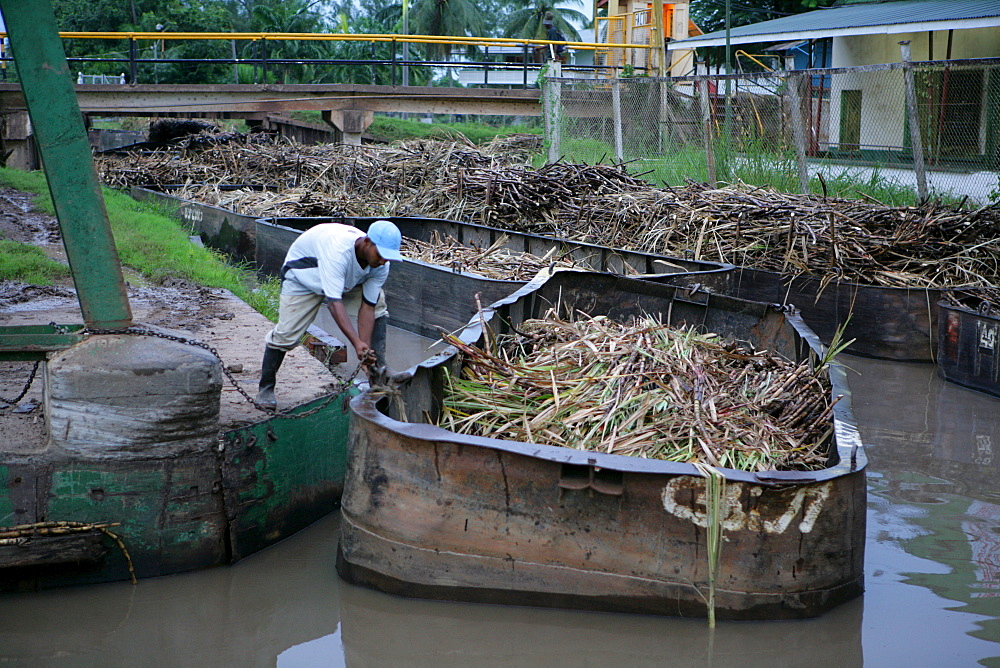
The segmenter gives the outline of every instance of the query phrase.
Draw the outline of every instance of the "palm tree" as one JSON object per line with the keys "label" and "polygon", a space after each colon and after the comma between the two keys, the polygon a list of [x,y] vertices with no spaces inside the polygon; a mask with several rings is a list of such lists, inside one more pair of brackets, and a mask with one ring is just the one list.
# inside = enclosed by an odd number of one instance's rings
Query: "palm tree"
{"label": "palm tree", "polygon": [[[576,23],[583,27],[588,26],[589,18],[579,11],[573,9],[557,8],[553,0],[519,0],[514,3],[521,6],[508,16],[504,29],[504,36],[510,38],[545,39],[547,31],[543,23],[545,15],[550,12],[554,18],[554,26],[570,41],[579,41],[581,37],[571,22]],[[583,0],[567,0],[571,4],[583,7]]]}
{"label": "palm tree", "polygon": [[[250,29],[255,32],[304,33],[321,32],[324,28],[324,18],[314,10],[321,0],[285,0],[281,2],[266,3],[262,2],[251,7],[250,12]],[[311,59],[323,57],[325,49],[320,42],[308,41],[279,41],[267,43],[269,57],[279,59]],[[314,78],[313,68],[306,66],[282,65],[284,83],[288,83],[294,71],[300,81]]]}
{"label": "palm tree", "polygon": [[[411,34],[447,36],[477,36],[483,34],[484,20],[480,7],[472,0],[416,0],[410,9],[409,26]],[[428,44],[428,54],[432,57],[444,56],[448,49],[447,45]]]}

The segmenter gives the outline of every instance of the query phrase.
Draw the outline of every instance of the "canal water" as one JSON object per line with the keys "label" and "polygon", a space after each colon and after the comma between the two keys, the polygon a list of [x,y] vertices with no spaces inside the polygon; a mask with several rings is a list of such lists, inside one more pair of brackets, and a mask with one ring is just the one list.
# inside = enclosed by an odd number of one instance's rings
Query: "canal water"
{"label": "canal water", "polygon": [[339,524],[336,513],[280,544],[231,567],[143,581],[137,586],[121,583],[0,597],[0,665],[383,666],[970,666],[1000,664],[1000,401],[939,381],[932,366],[883,362],[845,356],[857,415],[870,459],[865,595],[816,619],[790,622],[720,623],[713,633],[702,620],[406,600],[339,582],[334,566]]}

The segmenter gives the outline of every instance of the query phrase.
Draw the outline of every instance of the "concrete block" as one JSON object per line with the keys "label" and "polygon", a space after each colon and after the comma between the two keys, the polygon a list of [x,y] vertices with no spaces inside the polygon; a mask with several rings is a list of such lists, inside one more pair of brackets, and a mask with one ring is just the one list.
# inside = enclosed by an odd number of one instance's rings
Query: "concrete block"
{"label": "concrete block", "polygon": [[129,335],[103,335],[91,337],[49,361],[46,376],[46,404],[51,446],[77,457],[94,458],[167,458],[210,449],[216,444],[222,381],[221,363],[214,355],[201,348],[159,338]]}

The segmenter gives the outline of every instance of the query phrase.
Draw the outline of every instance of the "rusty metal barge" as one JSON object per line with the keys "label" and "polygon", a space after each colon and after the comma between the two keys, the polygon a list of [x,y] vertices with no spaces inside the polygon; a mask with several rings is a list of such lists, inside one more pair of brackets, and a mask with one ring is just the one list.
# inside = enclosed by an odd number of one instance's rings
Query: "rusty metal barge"
{"label": "rusty metal barge", "polygon": [[[693,465],[456,434],[434,425],[444,392],[445,369],[458,374],[462,362],[453,348],[413,368],[414,376],[395,400],[365,392],[351,402],[352,422],[337,570],[347,581],[411,597],[687,616],[706,615],[705,481]],[[732,619],[779,619],[812,617],[862,593],[867,459],[852,415],[844,370],[835,363],[828,368],[834,393],[846,397],[835,406],[827,467],[819,471],[750,473],[726,469],[729,509],[721,524],[726,532],[716,590],[717,616]],[[461,341],[476,342],[489,330],[501,333],[555,304],[613,318],[651,314],[671,324],[686,323],[797,359],[820,353],[820,342],[798,316],[771,305],[700,293],[635,279],[566,270],[533,282],[487,309],[460,333]]]}
{"label": "rusty metal barge", "polygon": [[823,342],[830,342],[839,328],[844,327],[843,340],[854,340],[846,352],[879,359],[930,362],[934,360],[940,299],[944,290],[933,288],[904,288],[867,285],[844,280],[825,280],[819,277],[783,275],[777,272],[740,267],[733,272],[727,293],[740,298],[794,305],[799,309],[803,319],[816,333]]}

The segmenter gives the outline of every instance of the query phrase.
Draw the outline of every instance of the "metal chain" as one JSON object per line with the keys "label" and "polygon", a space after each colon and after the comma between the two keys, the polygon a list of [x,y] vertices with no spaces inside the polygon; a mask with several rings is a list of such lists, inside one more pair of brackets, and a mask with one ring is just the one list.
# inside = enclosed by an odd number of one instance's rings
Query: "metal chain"
{"label": "metal chain", "polygon": [[33,366],[28,379],[19,395],[15,399],[10,399],[0,396],[0,401],[13,405],[16,405],[28,392],[35,378],[41,362],[40,361],[36,361]]}
{"label": "metal chain", "polygon": [[273,412],[273,417],[285,419],[296,419],[310,416],[326,408],[332,401],[340,396],[352,383],[364,366],[359,364],[348,378],[343,381],[338,389],[332,393],[319,405],[307,411],[300,413],[293,414],[286,412],[277,412],[267,408],[268,412]]}
{"label": "metal chain", "polygon": [[285,412],[279,412],[275,409],[261,405],[246,391],[242,388],[237,380],[227,368],[225,363],[215,348],[201,341],[132,326],[124,329],[98,329],[86,328],[83,333],[94,335],[124,334],[129,335],[154,337],[199,347],[209,352],[222,363],[222,371],[238,392],[252,405],[260,411],[268,413],[277,418],[296,419],[313,415],[326,407],[349,387],[362,369],[363,365],[359,364],[350,376],[342,382],[339,388],[334,392],[321,404],[305,412],[293,414]]}

